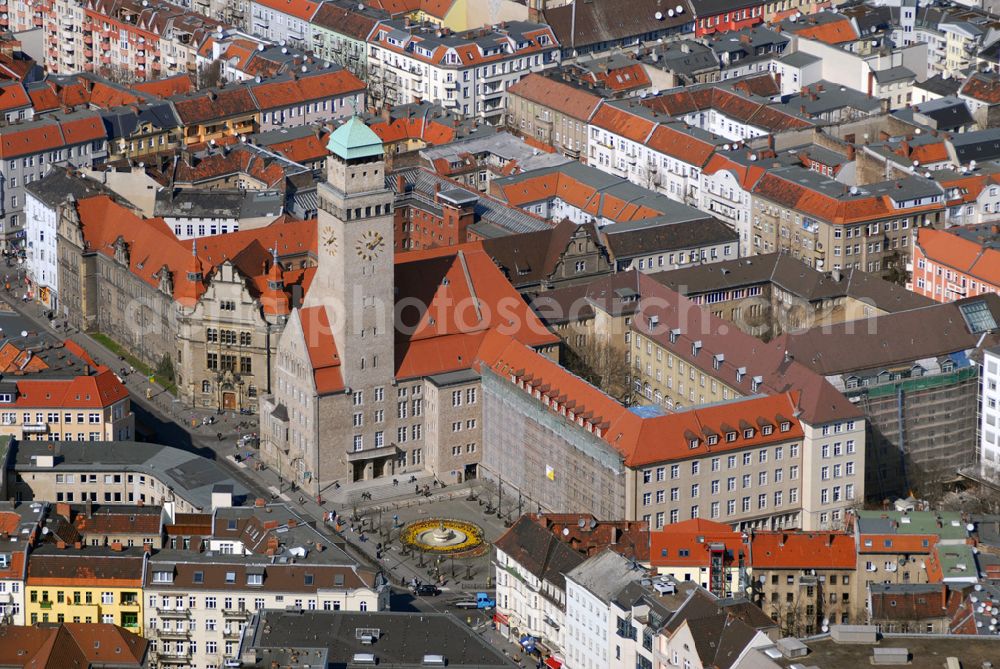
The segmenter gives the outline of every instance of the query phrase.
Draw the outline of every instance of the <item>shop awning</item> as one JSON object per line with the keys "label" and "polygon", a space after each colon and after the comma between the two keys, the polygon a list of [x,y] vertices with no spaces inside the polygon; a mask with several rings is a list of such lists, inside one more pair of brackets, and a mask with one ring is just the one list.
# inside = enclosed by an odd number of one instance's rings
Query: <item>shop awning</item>
{"label": "shop awning", "polygon": [[560,669],[562,663],[553,657],[551,656],[546,658],[544,664],[551,669]]}

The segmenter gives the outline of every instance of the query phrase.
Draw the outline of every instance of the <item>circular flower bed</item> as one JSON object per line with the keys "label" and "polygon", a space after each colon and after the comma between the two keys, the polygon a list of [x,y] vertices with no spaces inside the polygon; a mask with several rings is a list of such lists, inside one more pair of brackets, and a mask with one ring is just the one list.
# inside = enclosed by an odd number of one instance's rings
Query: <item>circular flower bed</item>
{"label": "circular flower bed", "polygon": [[[401,540],[404,544],[420,550],[436,553],[464,553],[480,547],[483,543],[483,532],[481,528],[471,522],[439,518],[414,521],[405,526],[401,534]],[[461,541],[447,544],[440,544],[422,540],[427,536],[440,529],[442,526],[462,537]]]}

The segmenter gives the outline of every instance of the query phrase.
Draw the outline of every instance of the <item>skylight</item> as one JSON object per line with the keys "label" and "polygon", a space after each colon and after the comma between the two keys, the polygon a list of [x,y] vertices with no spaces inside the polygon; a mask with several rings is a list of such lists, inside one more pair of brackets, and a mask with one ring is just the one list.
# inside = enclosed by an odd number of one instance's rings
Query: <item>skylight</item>
{"label": "skylight", "polygon": [[989,331],[997,328],[997,323],[995,317],[989,309],[985,301],[980,300],[959,305],[962,314],[971,333],[977,334]]}

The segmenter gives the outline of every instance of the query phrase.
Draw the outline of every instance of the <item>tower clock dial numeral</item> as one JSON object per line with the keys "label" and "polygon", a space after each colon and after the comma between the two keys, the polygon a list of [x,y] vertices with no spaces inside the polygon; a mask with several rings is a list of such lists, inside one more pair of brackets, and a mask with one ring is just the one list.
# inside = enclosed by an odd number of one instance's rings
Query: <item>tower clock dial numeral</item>
{"label": "tower clock dial numeral", "polygon": [[385,241],[382,235],[376,231],[372,230],[368,230],[362,234],[356,245],[356,251],[359,257],[366,261],[371,261],[378,257],[384,249]]}
{"label": "tower clock dial numeral", "polygon": [[332,225],[326,224],[321,231],[321,238],[320,240],[323,245],[331,255],[335,255],[337,252],[337,239]]}

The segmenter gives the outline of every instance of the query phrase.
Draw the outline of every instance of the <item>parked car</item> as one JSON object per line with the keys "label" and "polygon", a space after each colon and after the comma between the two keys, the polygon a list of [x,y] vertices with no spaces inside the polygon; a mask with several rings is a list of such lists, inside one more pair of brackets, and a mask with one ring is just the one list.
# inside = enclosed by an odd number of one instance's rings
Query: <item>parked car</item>
{"label": "parked car", "polygon": [[417,596],[438,596],[442,591],[438,587],[432,584],[419,584],[413,590],[413,594]]}

